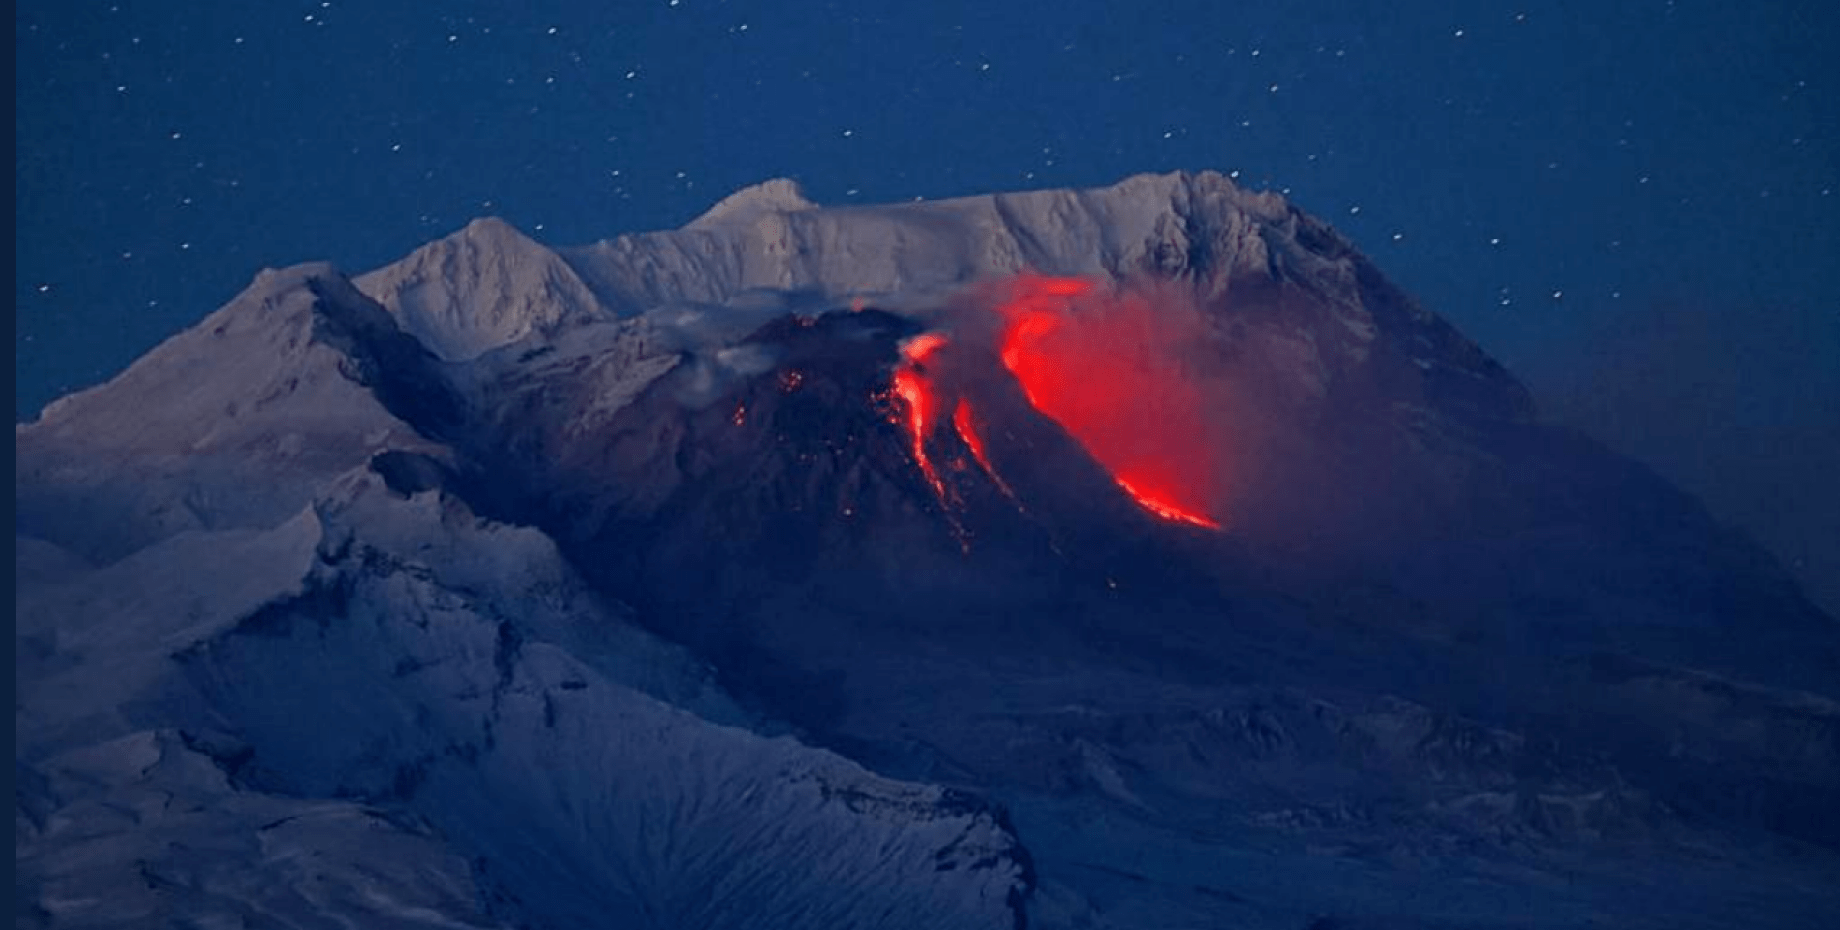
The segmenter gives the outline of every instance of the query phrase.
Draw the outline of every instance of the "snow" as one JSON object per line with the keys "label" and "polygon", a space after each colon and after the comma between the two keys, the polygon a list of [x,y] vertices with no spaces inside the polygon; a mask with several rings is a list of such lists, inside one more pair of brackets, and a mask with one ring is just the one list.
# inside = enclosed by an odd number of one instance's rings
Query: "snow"
{"label": "snow", "polygon": [[554,253],[499,219],[480,219],[455,234],[422,247],[408,257],[355,279],[356,286],[384,306],[406,331],[444,361],[465,361],[527,337],[559,333],[565,328],[611,317],[578,276]]}
{"label": "snow", "polygon": [[[402,500],[375,475],[358,470],[298,518],[264,533],[183,534],[22,603],[20,637],[48,640],[44,666],[22,667],[20,759],[47,780],[35,836],[21,842],[23,889],[51,926],[128,926],[163,912],[169,886],[189,888],[199,919],[224,911],[287,923],[324,910],[349,914],[367,926],[475,926],[474,903],[502,886],[517,896],[492,905],[493,917],[561,926],[614,919],[626,926],[1010,926],[1012,892],[1026,880],[1015,840],[991,813],[936,787],[895,782],[787,736],[758,736],[697,661],[635,629],[581,586],[540,533],[478,521],[433,491]],[[254,859],[253,872],[232,872],[230,853],[164,862],[157,875],[134,873],[162,842],[205,843]],[[208,727],[221,745],[199,752],[187,731],[136,728],[163,721]],[[216,551],[240,560],[200,574]],[[490,863],[485,879],[461,865]],[[378,806],[399,812],[377,823]]]}

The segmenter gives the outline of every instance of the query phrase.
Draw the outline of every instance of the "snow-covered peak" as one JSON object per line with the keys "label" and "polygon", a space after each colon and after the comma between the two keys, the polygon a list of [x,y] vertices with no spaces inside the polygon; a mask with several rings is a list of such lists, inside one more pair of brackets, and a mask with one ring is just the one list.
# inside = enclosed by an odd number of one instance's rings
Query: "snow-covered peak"
{"label": "snow-covered peak", "polygon": [[480,218],[455,233],[420,248],[405,259],[359,277],[356,285],[388,309],[406,331],[445,361],[463,361],[531,335],[549,335],[565,325],[591,321],[607,316],[597,300],[569,266],[554,253],[499,218]]}
{"label": "snow-covered peak", "polygon": [[802,187],[796,180],[781,177],[768,180],[743,188],[721,200],[685,227],[692,229],[713,227],[726,223],[744,222],[764,213],[787,213],[815,209],[819,206],[805,197]]}

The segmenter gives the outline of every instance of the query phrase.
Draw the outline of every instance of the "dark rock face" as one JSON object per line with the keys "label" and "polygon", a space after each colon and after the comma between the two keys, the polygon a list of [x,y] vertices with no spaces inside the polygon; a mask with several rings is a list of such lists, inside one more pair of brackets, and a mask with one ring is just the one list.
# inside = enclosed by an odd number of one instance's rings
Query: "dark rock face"
{"label": "dark rock face", "polygon": [[[1840,633],[1761,551],[1644,469],[1539,421],[1525,389],[1474,344],[1412,301],[1326,224],[1210,174],[1134,178],[1106,190],[1010,194],[900,207],[818,210],[783,182],[739,193],[689,227],[556,252],[488,222],[351,283],[323,265],[277,273],[107,386],[59,403],[19,432],[21,885],[35,926],[328,909],[406,925],[444,919],[556,927],[615,917],[638,926],[1574,925],[1586,920],[1708,926],[1798,926],[1833,908],[1840,865]],[[892,378],[907,340],[931,330],[974,343],[983,282],[1025,270],[1171,287],[1202,321],[1189,350],[1235,390],[1216,411],[1235,426],[1233,513],[1222,533],[1165,523],[1136,505],[1069,431],[1037,411],[991,356],[968,353],[955,388],[980,411],[979,438],[943,427],[924,446],[941,486],[923,474]],[[281,906],[255,884],[146,851],[167,842],[257,843],[270,819],[330,818],[282,845],[342,863],[333,891]],[[115,910],[68,902],[138,861],[166,862],[166,878]],[[195,798],[196,815],[105,825],[88,814],[163,791]],[[382,816],[393,866],[348,835]]]}

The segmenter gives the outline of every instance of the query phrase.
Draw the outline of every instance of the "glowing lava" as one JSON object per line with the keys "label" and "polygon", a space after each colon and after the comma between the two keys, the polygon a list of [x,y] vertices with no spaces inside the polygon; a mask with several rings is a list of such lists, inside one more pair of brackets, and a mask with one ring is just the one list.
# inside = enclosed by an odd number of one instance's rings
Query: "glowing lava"
{"label": "glowing lava", "polygon": [[[1059,424],[1140,508],[1162,520],[1209,529],[1221,529],[1215,504],[1219,497],[1220,429],[1208,419],[1208,382],[1188,359],[1204,340],[1204,328],[1192,305],[1173,290],[1102,286],[1091,280],[1022,274],[1005,283],[994,308],[1000,320],[994,351],[1034,409]],[[996,470],[966,389],[962,350],[941,332],[927,332],[905,341],[891,384],[914,460],[941,503],[951,512],[956,499],[927,445],[947,420],[978,466],[1013,501],[1017,496]]]}
{"label": "glowing lava", "polygon": [[956,404],[953,415],[954,428],[979,466],[1003,494],[1019,504],[1013,491],[993,466],[989,458],[982,436],[978,431],[976,417],[969,402],[961,398]]}
{"label": "glowing lava", "polygon": [[946,345],[947,340],[943,333],[935,332],[924,332],[906,341],[901,348],[903,357],[910,362],[923,365],[929,357]]}
{"label": "glowing lava", "polygon": [[996,309],[1005,322],[997,349],[1004,366],[1015,376],[1031,406],[1063,427],[1142,508],[1163,519],[1213,529],[1221,527],[1212,512],[1218,478],[1215,426],[1208,419],[1204,393],[1183,363],[1198,333],[1184,331],[1174,314],[1162,313],[1145,293],[1099,287],[1089,280],[1022,274],[1013,279]]}
{"label": "glowing lava", "polygon": [[907,341],[901,348],[904,361],[894,373],[892,383],[894,393],[904,404],[907,427],[914,457],[926,479],[943,504],[948,500],[945,485],[926,448],[926,440],[936,420],[938,400],[923,366],[926,358],[945,344],[945,336],[930,331]]}
{"label": "glowing lava", "polygon": [[1220,529],[1222,525],[1204,515],[1185,511],[1153,493],[1139,489],[1126,479],[1114,478],[1118,485],[1142,507],[1148,511],[1164,519],[1174,522],[1186,523],[1209,529]]}
{"label": "glowing lava", "polygon": [[991,465],[981,437],[976,430],[972,412],[969,405],[961,401],[955,408],[953,418],[954,426],[961,439],[970,450],[981,468],[988,474],[995,476],[995,472]]}

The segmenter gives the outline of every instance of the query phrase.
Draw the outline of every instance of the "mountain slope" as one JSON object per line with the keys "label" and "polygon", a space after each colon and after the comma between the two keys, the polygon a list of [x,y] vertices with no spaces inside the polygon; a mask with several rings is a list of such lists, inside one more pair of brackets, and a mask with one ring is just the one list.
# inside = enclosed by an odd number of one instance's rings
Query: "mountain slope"
{"label": "mountain slope", "polygon": [[[1112,187],[827,210],[780,181],[739,192],[687,227],[554,251],[487,220],[351,283],[324,265],[265,273],[248,292],[123,375],[18,427],[18,830],[22,924],[71,927],[239,919],[308,925],[319,910],[365,925],[666,926],[1811,926],[1840,906],[1840,634],[1764,553],[1646,470],[1538,419],[1524,388],[1474,344],[1403,294],[1331,227],[1210,173],[1135,177]],[[1120,466],[1172,454],[1165,474],[1194,478],[1199,521],[1145,498]],[[1084,421],[1049,392],[1107,407]]]}
{"label": "mountain slope", "polygon": [[[18,531],[106,563],[184,530],[274,526],[299,511],[325,481],[387,448],[439,455],[439,446],[421,434],[444,397],[415,397],[417,370],[429,361],[426,351],[331,267],[323,264],[262,272],[245,292],[192,328],[164,342],[114,380],[50,404],[36,422],[16,426]],[[411,425],[390,412],[391,403],[419,408],[420,425]]]}

